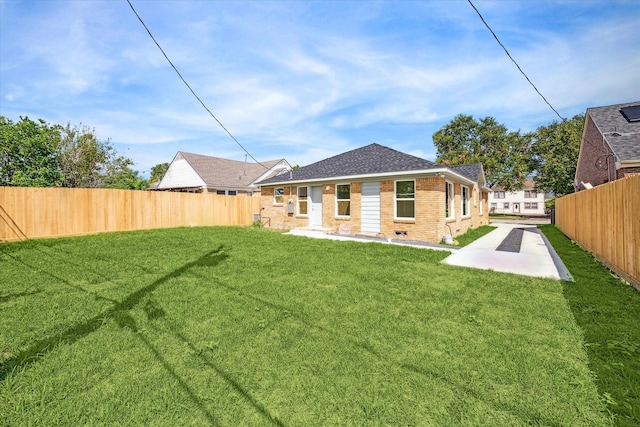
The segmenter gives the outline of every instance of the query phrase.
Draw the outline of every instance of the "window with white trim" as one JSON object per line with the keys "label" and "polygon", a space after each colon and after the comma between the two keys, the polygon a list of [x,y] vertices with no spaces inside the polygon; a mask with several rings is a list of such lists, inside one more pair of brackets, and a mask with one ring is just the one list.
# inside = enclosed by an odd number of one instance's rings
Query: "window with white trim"
{"label": "window with white trim", "polygon": [[525,202],[525,209],[537,209],[538,207],[538,203],[536,202]]}
{"label": "window with white trim", "polygon": [[304,216],[308,215],[308,186],[303,186],[301,187],[297,187],[297,207],[298,215]]}
{"label": "window with white trim", "polygon": [[461,186],[461,195],[462,213],[462,217],[470,215],[470,210],[469,201],[470,203],[469,194],[469,188],[465,186]]}
{"label": "window with white trim", "polygon": [[342,217],[346,217],[350,216],[350,184],[336,184],[336,216]]}
{"label": "window with white trim", "polygon": [[524,195],[525,198],[537,198],[537,191],[535,190],[525,190]]}
{"label": "window with white trim", "polygon": [[493,197],[496,199],[504,199],[506,195],[505,196],[505,191],[494,191],[493,193]]}
{"label": "window with white trim", "polygon": [[409,181],[395,181],[395,218],[402,219],[415,219],[415,183],[414,179]]}
{"label": "window with white trim", "polygon": [[445,182],[445,217],[448,218],[454,217],[454,184],[450,182]]}
{"label": "window with white trim", "polygon": [[479,208],[479,214],[482,215],[483,213],[483,194],[482,192],[478,190]]}
{"label": "window with white trim", "polygon": [[284,188],[282,187],[278,187],[274,189],[274,204],[280,205],[284,203]]}
{"label": "window with white trim", "polygon": [[505,209],[509,209],[510,208],[510,204],[509,202],[505,202],[503,205],[504,210]]}

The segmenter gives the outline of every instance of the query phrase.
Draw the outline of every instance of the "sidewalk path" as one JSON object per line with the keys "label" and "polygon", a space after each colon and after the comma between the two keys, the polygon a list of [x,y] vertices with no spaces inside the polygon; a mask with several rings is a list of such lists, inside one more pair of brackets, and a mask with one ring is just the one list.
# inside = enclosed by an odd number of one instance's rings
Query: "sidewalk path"
{"label": "sidewalk path", "polygon": [[490,270],[530,276],[567,280],[572,280],[570,274],[544,235],[535,225],[516,223],[491,223],[498,228],[465,247],[461,248],[442,261],[450,265]]}

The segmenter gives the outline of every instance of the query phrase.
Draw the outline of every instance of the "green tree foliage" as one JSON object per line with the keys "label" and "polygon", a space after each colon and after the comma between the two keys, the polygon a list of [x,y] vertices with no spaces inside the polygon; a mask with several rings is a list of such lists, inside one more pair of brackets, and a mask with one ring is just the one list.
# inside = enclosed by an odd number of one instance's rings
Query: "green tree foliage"
{"label": "green tree foliage", "polygon": [[531,135],[527,134],[522,135],[519,131],[509,132],[505,126],[498,123],[493,117],[486,117],[478,121],[472,116],[459,114],[452,121],[433,134],[433,141],[437,151],[437,162],[450,166],[465,164],[482,163],[486,176],[488,186],[499,185],[509,191],[522,189],[526,178],[529,173],[529,155]]}
{"label": "green tree foliage", "polygon": [[558,196],[574,193],[574,180],[585,118],[584,113],[573,117],[572,119],[560,122],[554,121],[547,126],[540,126],[533,135],[533,142],[531,148],[531,163],[530,167],[536,171],[535,183],[537,188],[547,192],[552,191]]}
{"label": "green tree foliage", "polygon": [[158,182],[162,179],[169,167],[169,163],[165,162],[166,163],[161,163],[156,165],[151,168],[149,182],[153,183]]}
{"label": "green tree foliage", "polygon": [[148,188],[148,182],[140,177],[138,172],[132,169],[133,160],[118,154],[108,141],[99,141],[94,131],[85,126],[70,126],[50,125],[41,119],[37,123],[25,117],[16,124],[0,115],[0,185],[27,186],[65,186],[63,187],[142,189]]}
{"label": "green tree foliage", "polygon": [[60,159],[57,149],[60,136],[60,127],[56,125],[50,126],[42,120],[34,121],[24,116],[16,123],[0,115],[0,186],[29,186],[33,187],[58,186],[63,185],[63,177],[60,167]]}

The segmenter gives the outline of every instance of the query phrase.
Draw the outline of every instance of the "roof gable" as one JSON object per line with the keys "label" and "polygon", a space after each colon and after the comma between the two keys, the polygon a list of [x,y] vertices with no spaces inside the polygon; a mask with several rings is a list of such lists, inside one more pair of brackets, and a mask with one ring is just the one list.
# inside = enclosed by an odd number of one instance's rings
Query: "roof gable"
{"label": "roof gable", "polygon": [[640,121],[635,121],[629,120],[625,113],[640,108],[640,101],[635,102],[601,107],[588,108],[587,113],[613,151],[616,156],[618,161],[640,160]]}
{"label": "roof gable", "polygon": [[[159,189],[198,186],[205,186],[209,188],[240,188],[249,187],[259,178],[272,175],[289,166],[285,159],[272,160],[259,163],[251,163],[197,154],[182,152],[178,152],[170,165],[166,175],[168,179],[163,178],[158,187]],[[181,173],[175,173],[177,169]],[[183,179],[188,176],[188,180]]]}
{"label": "roof gable", "polygon": [[284,180],[282,176],[277,176],[260,182],[260,184],[288,181],[317,180],[331,178],[362,175],[371,175],[396,172],[441,168],[443,167],[427,160],[411,155],[374,143],[369,145],[340,154],[300,168],[291,172]]}

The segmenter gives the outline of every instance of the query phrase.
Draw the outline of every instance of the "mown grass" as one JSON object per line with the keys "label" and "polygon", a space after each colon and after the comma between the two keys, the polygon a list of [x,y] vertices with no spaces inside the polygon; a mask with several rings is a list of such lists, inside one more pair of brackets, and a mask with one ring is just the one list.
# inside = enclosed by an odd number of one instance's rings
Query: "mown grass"
{"label": "mown grass", "polygon": [[609,425],[605,402],[598,396],[583,344],[583,338],[564,299],[561,282],[441,265],[445,252],[401,246],[306,239],[255,228],[189,228],[108,234],[0,245],[0,365],[0,424],[11,425],[478,425]]}
{"label": "mown grass", "polygon": [[573,243],[554,226],[540,226],[573,276],[575,282],[567,282],[564,287],[564,294],[578,324],[584,332],[586,346],[590,367],[597,377],[596,383],[601,393],[607,399],[609,411],[614,414],[616,426],[640,426],[640,294],[612,274],[592,256]]}
{"label": "mown grass", "polygon": [[483,225],[477,228],[472,228],[462,235],[455,237],[460,247],[466,246],[474,241],[496,229],[496,226],[487,225]]}

